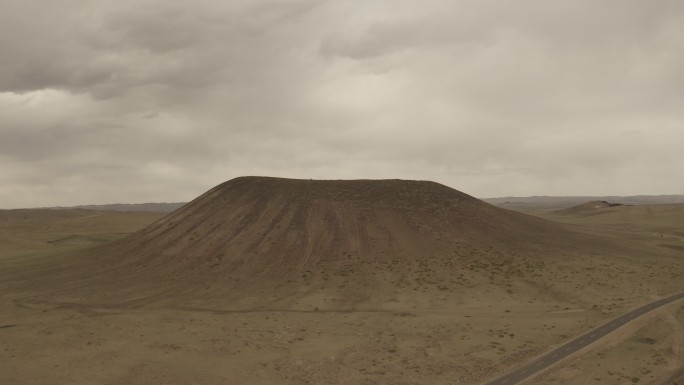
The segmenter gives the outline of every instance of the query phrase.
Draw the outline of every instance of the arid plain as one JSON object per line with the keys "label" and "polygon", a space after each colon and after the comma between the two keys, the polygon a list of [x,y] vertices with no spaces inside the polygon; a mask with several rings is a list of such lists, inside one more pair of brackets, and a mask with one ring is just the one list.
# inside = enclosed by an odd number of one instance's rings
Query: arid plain
{"label": "arid plain", "polygon": [[[480,384],[620,314],[652,300],[681,291],[684,283],[684,205],[604,206],[596,203],[565,210],[529,207],[524,214],[495,207],[437,183],[409,181],[316,181],[250,177],[234,179],[213,189],[172,214],[63,209],[0,211],[0,384],[368,384]],[[529,384],[670,384],[681,380],[684,358],[684,306],[679,301],[639,319],[532,380]]]}

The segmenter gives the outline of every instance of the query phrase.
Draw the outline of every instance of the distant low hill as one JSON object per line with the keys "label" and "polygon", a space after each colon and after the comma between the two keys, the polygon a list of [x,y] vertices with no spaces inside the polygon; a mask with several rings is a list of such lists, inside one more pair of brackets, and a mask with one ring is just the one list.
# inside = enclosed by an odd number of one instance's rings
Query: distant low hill
{"label": "distant low hill", "polygon": [[53,207],[53,209],[80,209],[105,211],[135,212],[140,211],[170,213],[183,206],[187,202],[176,202],[172,203],[152,203],[126,204],[122,203],[98,205],[83,205],[71,207]]}
{"label": "distant low hill", "polygon": [[560,214],[588,214],[607,213],[612,211],[606,211],[606,209],[627,206],[627,205],[619,203],[613,203],[606,201],[591,201],[575,206],[555,211],[553,212]]}
{"label": "distant low hill", "polygon": [[556,210],[574,207],[589,202],[603,201],[628,205],[663,204],[684,204],[684,195],[638,195],[636,196],[542,196],[485,198],[484,201],[497,206],[520,211],[547,210]]}

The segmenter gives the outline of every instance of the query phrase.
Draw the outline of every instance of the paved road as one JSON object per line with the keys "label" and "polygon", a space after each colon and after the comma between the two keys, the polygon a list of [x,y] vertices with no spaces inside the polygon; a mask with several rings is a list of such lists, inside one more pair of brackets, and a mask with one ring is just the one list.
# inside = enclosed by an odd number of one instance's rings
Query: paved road
{"label": "paved road", "polygon": [[660,307],[684,298],[684,292],[653,302],[631,311],[605,323],[594,329],[556,348],[521,367],[487,383],[484,385],[510,385],[517,384],[546,369],[558,362],[605,336],[638,317],[654,310]]}

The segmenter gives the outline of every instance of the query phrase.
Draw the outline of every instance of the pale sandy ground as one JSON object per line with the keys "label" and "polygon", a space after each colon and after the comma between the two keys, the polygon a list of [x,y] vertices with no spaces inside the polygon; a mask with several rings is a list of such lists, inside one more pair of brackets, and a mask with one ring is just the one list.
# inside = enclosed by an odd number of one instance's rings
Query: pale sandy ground
{"label": "pale sandy ground", "polygon": [[643,317],[590,347],[558,366],[529,382],[529,384],[562,384],[566,385],[583,384],[663,384],[671,385],[684,383],[684,304],[680,301]]}
{"label": "pale sandy ground", "polygon": [[0,383],[7,384],[423,384],[471,384],[486,376],[495,364],[513,365],[540,352],[549,344],[555,344],[587,328],[587,321],[577,312],[534,312],[540,307],[507,304],[513,314],[507,313],[497,304],[498,309],[467,307],[458,311],[376,312],[284,312],[266,311],[216,314],[211,312],[174,310],[68,309],[17,308],[11,305],[3,306]]}
{"label": "pale sandy ground", "polygon": [[[630,384],[669,385],[684,384],[684,303],[679,301],[641,318],[545,373],[528,382],[530,384]],[[655,248],[676,250],[676,258],[683,258],[684,224],[684,205],[664,205],[614,207],[573,216],[544,213],[545,218],[583,226],[582,231],[599,231],[610,237],[619,237],[627,239],[636,239]]]}
{"label": "pale sandy ground", "polygon": [[[647,299],[639,296],[623,300],[595,298],[602,310],[592,309],[588,302],[539,299],[523,301],[512,295],[508,298],[482,290],[466,300],[427,310],[410,308],[379,311],[281,311],[229,312],[174,309],[170,306],[160,309],[143,309],[76,307],[4,302],[0,312],[0,382],[6,384],[273,384],[474,384],[516,365],[558,344]],[[583,384],[589,378],[617,378],[616,385],[625,376],[633,377],[644,368],[650,368],[649,376],[661,378],[674,370],[667,332],[663,331],[644,334],[657,342],[653,345],[630,341],[631,355],[625,357],[623,344],[608,352],[597,375],[582,369],[567,373],[590,360],[583,356],[558,374],[568,384]],[[638,367],[633,364],[656,353],[661,354]],[[608,362],[620,376],[607,374]],[[538,298],[528,291],[524,298]],[[542,379],[540,383],[555,383]]]}
{"label": "pale sandy ground", "polygon": [[[621,258],[574,250],[561,258],[552,258],[544,267],[533,267],[522,277],[492,273],[492,266],[474,264],[462,268],[468,279],[453,283],[448,290],[437,289],[419,280],[396,290],[396,301],[365,309],[338,309],[325,298],[312,295],[302,299],[305,303],[285,310],[232,311],[223,304],[192,309],[171,304],[138,308],[18,300],[12,292],[0,292],[0,384],[16,385],[73,384],[95,385],[268,384],[477,384],[489,379],[619,314],[655,298],[681,290],[684,276],[684,260],[677,249],[659,247],[661,240],[642,231],[636,236],[629,236],[634,252]],[[529,384],[662,384],[681,368],[684,320],[684,306],[677,302],[636,323],[537,378]],[[0,267],[17,264],[17,250],[0,255]],[[48,258],[57,246],[52,244],[31,258]],[[604,228],[583,231],[605,231],[610,238],[627,236]],[[354,285],[354,276],[340,278],[347,284]],[[678,233],[668,220],[669,234]]]}

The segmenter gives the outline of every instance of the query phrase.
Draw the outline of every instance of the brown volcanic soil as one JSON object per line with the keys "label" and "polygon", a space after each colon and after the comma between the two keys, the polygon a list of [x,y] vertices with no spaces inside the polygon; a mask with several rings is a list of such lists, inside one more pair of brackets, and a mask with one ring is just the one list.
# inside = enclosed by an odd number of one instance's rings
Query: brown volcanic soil
{"label": "brown volcanic soil", "polygon": [[496,208],[460,192],[436,183],[398,180],[364,181],[316,181],[269,178],[243,177],[219,185],[171,215],[115,245],[116,252],[136,261],[144,260],[146,264],[171,264],[189,260],[198,267],[216,267],[231,271],[287,273],[322,265],[337,264],[349,254],[362,261],[388,261],[398,257],[407,258],[447,252],[451,254],[459,247],[474,247],[494,244],[511,246],[524,244],[558,234],[559,229],[545,221]]}
{"label": "brown volcanic soil", "polygon": [[[496,268],[509,275],[544,264],[542,259],[516,256],[541,248],[570,247],[576,235],[551,222],[494,207],[453,189],[433,182],[397,180],[314,181],[259,177],[240,177],[219,185],[178,210],[133,235],[64,262],[62,271],[52,275],[57,282],[45,296],[59,295],[66,302],[143,303],[183,299],[195,303],[218,298],[231,306],[277,304],[288,307],[302,305],[298,298],[312,296],[337,298],[339,305],[349,306],[372,302],[377,305],[397,300],[396,290],[427,286],[433,289],[449,290],[456,277],[463,277],[460,286],[485,278],[492,272],[476,273],[476,266]],[[327,306],[316,301],[309,308]]]}
{"label": "brown volcanic soil", "polygon": [[[241,177],[217,186],[176,212],[117,245],[117,252],[148,260],[159,256],[192,258],[194,262],[214,263],[218,259],[225,268],[278,272],[300,270],[316,265],[339,262],[340,253],[354,254],[363,259],[389,259],[400,256],[452,251],[455,244],[525,243],[547,236],[555,230],[548,222],[493,207],[465,194],[433,182],[386,180],[321,181],[250,177]],[[167,264],[170,259],[161,257]]]}

